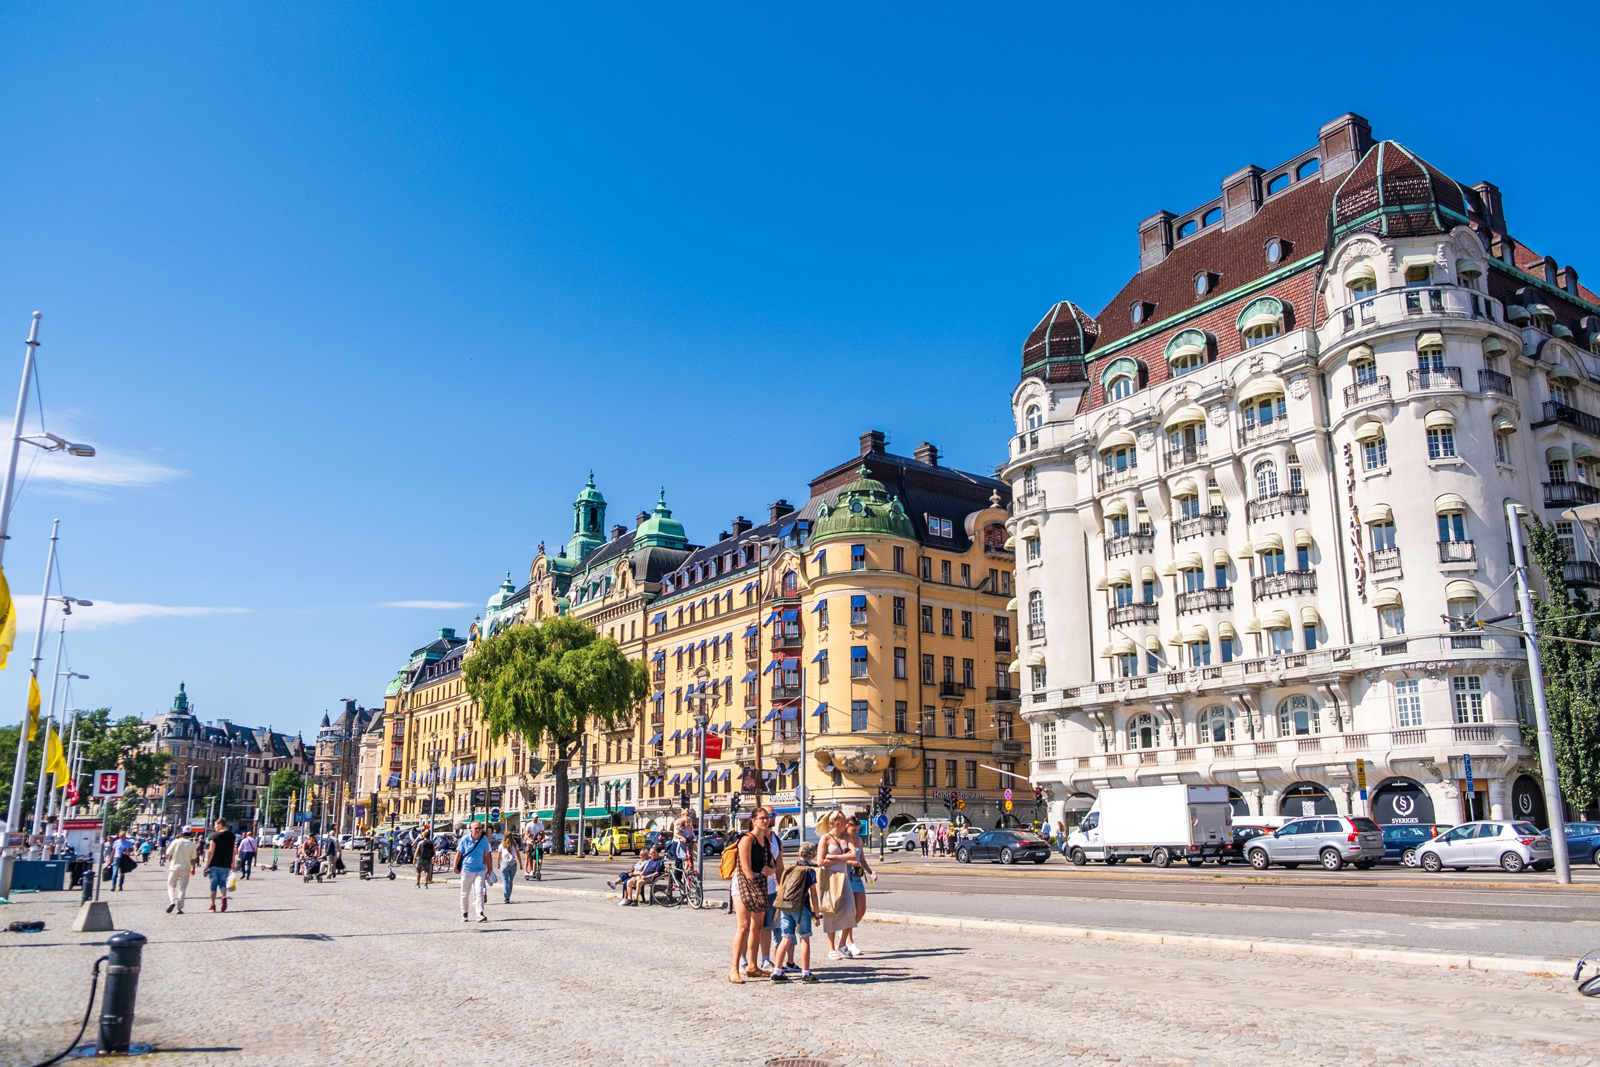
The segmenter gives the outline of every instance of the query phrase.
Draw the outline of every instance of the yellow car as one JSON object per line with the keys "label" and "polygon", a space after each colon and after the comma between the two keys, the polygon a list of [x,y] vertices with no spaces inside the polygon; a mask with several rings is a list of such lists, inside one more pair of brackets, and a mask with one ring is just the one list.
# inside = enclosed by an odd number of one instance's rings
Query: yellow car
{"label": "yellow car", "polygon": [[623,827],[612,827],[604,830],[593,839],[592,847],[596,855],[609,855],[613,853],[630,852],[637,854],[641,851],[645,835]]}

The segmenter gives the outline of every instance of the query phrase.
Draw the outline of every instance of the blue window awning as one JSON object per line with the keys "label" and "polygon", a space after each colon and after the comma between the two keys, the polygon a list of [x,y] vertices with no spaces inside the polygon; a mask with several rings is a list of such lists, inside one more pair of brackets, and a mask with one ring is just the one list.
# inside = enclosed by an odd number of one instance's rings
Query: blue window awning
{"label": "blue window awning", "polygon": [[723,769],[720,776],[722,780],[728,780],[731,776],[731,769]]}
{"label": "blue window awning", "polygon": [[682,690],[682,686],[676,687],[672,691],[674,695],[678,695]]}
{"label": "blue window awning", "polygon": [[658,649],[651,658],[653,663],[665,660],[667,654],[664,649]]}
{"label": "blue window awning", "polygon": [[724,735],[731,734],[734,727],[730,721],[723,724],[723,729],[722,731]]}
{"label": "blue window awning", "polygon": [[791,622],[798,621],[799,609],[784,609],[782,613],[782,618],[784,622]]}
{"label": "blue window awning", "polygon": [[695,683],[692,683],[685,687],[684,694],[686,696],[691,696],[695,694],[697,687]]}
{"label": "blue window awning", "polygon": [[670,784],[678,784],[681,780],[683,776],[680,772],[679,774],[674,774],[670,779]]}
{"label": "blue window awning", "polygon": [[826,557],[826,549],[821,549],[812,558],[811,563],[817,563]]}
{"label": "blue window awning", "polygon": [[851,604],[852,608],[862,608],[866,606],[866,596],[862,595],[856,595],[851,597]]}
{"label": "blue window awning", "polygon": [[679,645],[673,651],[673,655],[677,655],[681,654],[683,650],[683,646]]}
{"label": "blue window awning", "polygon": [[659,744],[663,741],[663,733],[658,730],[650,739],[648,743],[652,745]]}
{"label": "blue window awning", "polygon": [[820,716],[826,713],[828,709],[828,705],[825,701],[816,706],[813,712],[813,716]]}
{"label": "blue window awning", "polygon": [[765,624],[770,624],[778,620],[781,616],[781,610],[774,610],[769,617],[765,620]]}
{"label": "blue window awning", "polygon": [[792,706],[781,709],[781,720],[787,722],[792,722],[798,720],[800,708]]}
{"label": "blue window awning", "polygon": [[756,680],[758,676],[756,671],[751,670],[744,676],[742,680],[745,684]]}
{"label": "blue window awning", "polygon": [[825,609],[827,603],[825,599],[816,602],[810,610],[812,613],[816,613]]}
{"label": "blue window awning", "polygon": [[769,674],[774,670],[780,668],[782,660],[774,660],[769,663],[762,673],[765,674]]}
{"label": "blue window awning", "polygon": [[828,659],[828,650],[824,649],[816,653],[816,654],[810,662],[815,663]]}
{"label": "blue window awning", "polygon": [[755,727],[759,725],[759,718],[752,716],[745,722],[741,728],[747,730]]}
{"label": "blue window awning", "polygon": [[799,667],[799,661],[797,657],[787,657],[782,660],[782,666],[785,671],[796,671]]}
{"label": "blue window awning", "polygon": [[752,581],[746,584],[741,591],[742,592],[747,593],[755,587],[756,583]]}
{"label": "blue window awning", "polygon": [[678,740],[684,735],[684,731],[680,730],[675,730],[671,736],[670,734],[670,739],[674,740]]}
{"label": "blue window awning", "polygon": [[652,624],[658,626],[665,625],[667,616],[667,612],[663,611],[655,615],[652,619]]}
{"label": "blue window awning", "polygon": [[704,639],[699,643],[698,648],[703,650],[707,648],[709,641]]}
{"label": "blue window awning", "polygon": [[787,539],[795,529],[795,523],[789,523],[780,528],[778,535],[779,539]]}
{"label": "blue window awning", "polygon": [[664,700],[665,694],[660,692],[653,694],[650,698],[652,702],[660,702]]}
{"label": "blue window awning", "polygon": [[774,721],[779,715],[781,713],[777,710],[772,710],[762,720],[764,723]]}
{"label": "blue window awning", "polygon": [[758,625],[752,624],[743,632],[743,637],[747,639],[758,635]]}
{"label": "blue window awning", "polygon": [[729,687],[733,684],[733,680],[731,674],[730,676],[726,676],[723,683],[724,687]]}

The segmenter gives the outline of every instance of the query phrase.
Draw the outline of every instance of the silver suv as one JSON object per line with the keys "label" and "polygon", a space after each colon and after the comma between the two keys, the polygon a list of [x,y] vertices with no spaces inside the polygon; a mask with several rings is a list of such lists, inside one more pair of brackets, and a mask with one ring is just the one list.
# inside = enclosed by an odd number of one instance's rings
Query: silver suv
{"label": "silver suv", "polygon": [[1368,817],[1320,816],[1293,820],[1271,833],[1252,839],[1247,845],[1246,858],[1255,870],[1265,870],[1274,863],[1292,869],[1303,863],[1320,863],[1326,870],[1337,871],[1347,862],[1363,870],[1374,866],[1384,855],[1383,831]]}

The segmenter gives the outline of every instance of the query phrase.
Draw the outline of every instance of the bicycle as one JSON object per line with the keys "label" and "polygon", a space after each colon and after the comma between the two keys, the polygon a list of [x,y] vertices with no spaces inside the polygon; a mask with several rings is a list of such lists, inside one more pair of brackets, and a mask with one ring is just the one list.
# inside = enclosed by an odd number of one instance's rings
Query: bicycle
{"label": "bicycle", "polygon": [[[1572,979],[1578,983],[1577,989],[1580,994],[1590,997],[1600,996],[1600,949],[1586,954],[1579,960]],[[1591,963],[1595,964],[1596,973],[1585,979],[1581,977],[1586,966]]]}

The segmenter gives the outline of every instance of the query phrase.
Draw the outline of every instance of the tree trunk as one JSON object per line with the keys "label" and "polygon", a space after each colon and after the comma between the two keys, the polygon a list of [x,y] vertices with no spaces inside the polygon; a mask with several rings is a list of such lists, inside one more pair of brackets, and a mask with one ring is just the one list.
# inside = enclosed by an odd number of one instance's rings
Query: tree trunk
{"label": "tree trunk", "polygon": [[553,771],[555,782],[555,796],[552,813],[552,848],[556,855],[565,855],[566,813],[569,801],[569,771],[572,752],[576,747],[576,740],[562,744],[557,744],[556,759]]}

